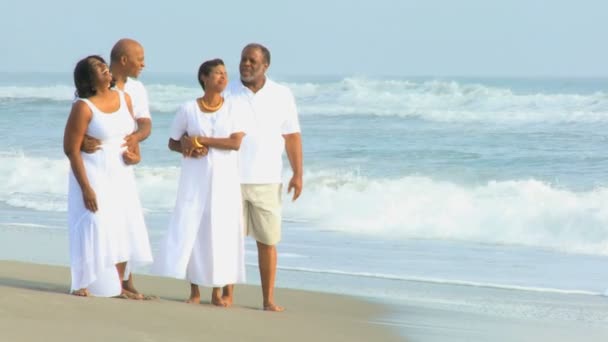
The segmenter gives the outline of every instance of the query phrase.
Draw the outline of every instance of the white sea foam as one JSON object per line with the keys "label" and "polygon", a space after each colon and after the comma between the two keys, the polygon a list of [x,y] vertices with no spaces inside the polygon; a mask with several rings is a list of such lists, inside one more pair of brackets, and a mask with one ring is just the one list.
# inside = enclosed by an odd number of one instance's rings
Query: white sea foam
{"label": "white sea foam", "polygon": [[33,99],[40,100],[63,101],[73,101],[75,89],[73,86],[63,85],[54,85],[52,86],[0,86],[0,100],[5,99]]}
{"label": "white sea foam", "polygon": [[[392,274],[387,274],[367,272],[354,272],[330,269],[321,269],[302,267],[294,267],[278,266],[278,269],[282,270],[302,272],[346,276],[392,280],[450,285],[489,288],[507,290],[534,292],[577,295],[602,296],[602,293],[590,291],[574,289],[563,289],[544,287],[523,286],[494,283],[479,282],[462,280],[446,279],[423,277],[407,276]],[[257,264],[251,263],[247,263],[248,266],[257,267]]]}
{"label": "white sea foam", "polygon": [[[399,178],[368,178],[340,170],[326,170],[306,173],[305,178],[306,190],[296,204],[291,204],[285,195],[284,217],[289,220],[303,222],[311,229],[333,230],[355,235],[370,235],[395,239],[409,239],[413,238],[454,240],[501,244],[511,244],[551,248],[563,251],[608,255],[608,188],[599,187],[589,191],[578,192],[558,188],[534,179],[505,181],[493,181],[478,185],[462,185],[420,176],[406,176]],[[66,211],[67,178],[69,167],[67,160],[27,156],[19,152],[0,153],[0,201],[11,206],[47,211]],[[174,204],[180,167],[141,166],[136,168],[138,187],[144,207],[149,211],[171,211]]]}
{"label": "white sea foam", "polygon": [[341,171],[308,173],[305,178],[306,189],[296,205],[286,204],[284,208],[285,216],[309,220],[311,226],[354,234],[399,239],[419,238],[470,241],[499,244],[511,244],[551,248],[563,251],[608,255],[608,188],[600,187],[588,192],[577,192],[557,188],[537,180],[494,181],[479,185],[461,185],[449,182],[437,181],[427,177],[409,176],[393,179],[372,179]]}
{"label": "white sea foam", "polygon": [[[338,81],[326,83],[287,83],[296,96],[300,112],[304,116],[318,115],[349,116],[367,115],[412,118],[441,122],[513,122],[517,123],[540,122],[589,122],[608,121],[608,92],[599,92],[583,94],[569,93],[519,93],[510,89],[479,84],[450,81],[432,81],[416,82],[404,80],[378,80],[359,78],[346,78]],[[200,89],[196,87],[187,87],[169,84],[147,84],[152,112],[173,113],[181,103],[200,95]],[[38,87],[24,87],[6,86],[0,87],[0,100],[13,99],[35,99],[59,101],[72,101],[75,88],[65,85]]]}

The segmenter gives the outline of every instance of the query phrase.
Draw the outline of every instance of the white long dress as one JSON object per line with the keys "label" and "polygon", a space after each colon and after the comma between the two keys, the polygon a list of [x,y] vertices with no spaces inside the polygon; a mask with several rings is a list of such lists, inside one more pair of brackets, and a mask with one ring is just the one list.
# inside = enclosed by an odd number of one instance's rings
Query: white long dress
{"label": "white long dress", "polygon": [[124,137],[134,131],[135,123],[128,109],[123,92],[119,91],[120,107],[115,113],[103,113],[87,99],[77,99],[86,103],[93,113],[86,134],[101,141],[101,148],[92,154],[81,152],[87,178],[96,195],[98,211],[94,213],[84,207],[82,191],[72,171],[69,176],[68,213],[72,290],[87,288],[93,296],[114,296],[121,293],[120,281],[114,264],[126,261],[140,265],[153,262],[148,235],[137,190],[132,166],[127,166],[122,160]]}
{"label": "white long dress", "polygon": [[[200,158],[183,158],[182,162],[176,202],[167,233],[161,245],[160,252],[155,261],[154,272],[166,276],[188,280],[192,283],[204,286],[219,286],[245,282],[244,249],[244,238],[240,184],[238,176],[238,155],[236,151],[210,148],[207,156]],[[173,122],[170,137],[179,141],[183,134],[221,138],[225,138],[236,132],[246,132],[244,120],[239,119],[237,105],[227,99],[222,108],[213,114],[203,113],[195,101],[189,102],[180,107]]]}

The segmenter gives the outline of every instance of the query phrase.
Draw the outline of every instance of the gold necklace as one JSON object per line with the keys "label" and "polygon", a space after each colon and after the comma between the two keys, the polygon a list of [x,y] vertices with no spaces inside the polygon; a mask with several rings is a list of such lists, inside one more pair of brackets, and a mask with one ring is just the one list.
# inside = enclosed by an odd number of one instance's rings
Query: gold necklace
{"label": "gold necklace", "polygon": [[198,99],[201,106],[205,111],[210,112],[214,112],[220,109],[223,104],[224,100],[223,97],[216,106],[211,106],[206,103],[202,97]]}

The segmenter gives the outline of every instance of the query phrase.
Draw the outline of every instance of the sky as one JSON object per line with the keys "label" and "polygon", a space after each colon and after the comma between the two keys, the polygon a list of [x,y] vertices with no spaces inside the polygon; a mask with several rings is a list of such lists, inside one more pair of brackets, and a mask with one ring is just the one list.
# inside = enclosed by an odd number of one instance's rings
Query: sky
{"label": "sky", "polygon": [[218,57],[224,59],[229,69],[236,68],[242,47],[249,42],[258,42],[267,46],[272,54],[271,72],[282,75],[432,76],[540,77],[608,77],[608,1],[602,0],[346,0],[313,0],[223,1],[189,0],[179,1],[107,0],[98,2],[69,0],[26,0],[12,1],[6,0],[0,6],[0,71],[39,71],[70,72],[79,59],[92,53],[108,57],[112,46],[119,38],[128,37],[141,41],[146,51],[146,70],[153,72],[195,72],[202,61]]}

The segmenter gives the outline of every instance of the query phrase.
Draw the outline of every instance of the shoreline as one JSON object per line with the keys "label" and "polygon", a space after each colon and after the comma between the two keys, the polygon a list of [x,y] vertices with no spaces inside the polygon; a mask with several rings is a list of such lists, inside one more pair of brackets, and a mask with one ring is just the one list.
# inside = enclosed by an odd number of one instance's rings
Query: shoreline
{"label": "shoreline", "polygon": [[387,306],[355,297],[308,291],[277,288],[276,293],[280,304],[287,308],[282,314],[261,311],[259,286],[236,285],[234,306],[230,308],[217,308],[209,303],[211,289],[202,288],[202,300],[200,305],[189,305],[184,303],[189,291],[187,282],[181,280],[136,274],[135,279],[138,289],[144,293],[159,296],[158,300],[142,301],[107,298],[82,298],[69,295],[69,268],[65,267],[1,260],[0,268],[0,338],[8,341],[35,340],[60,341],[85,340],[89,342],[114,340],[143,341],[184,341],[213,339],[217,341],[273,341],[277,340],[306,341],[404,341],[397,328],[374,321],[390,314]]}

